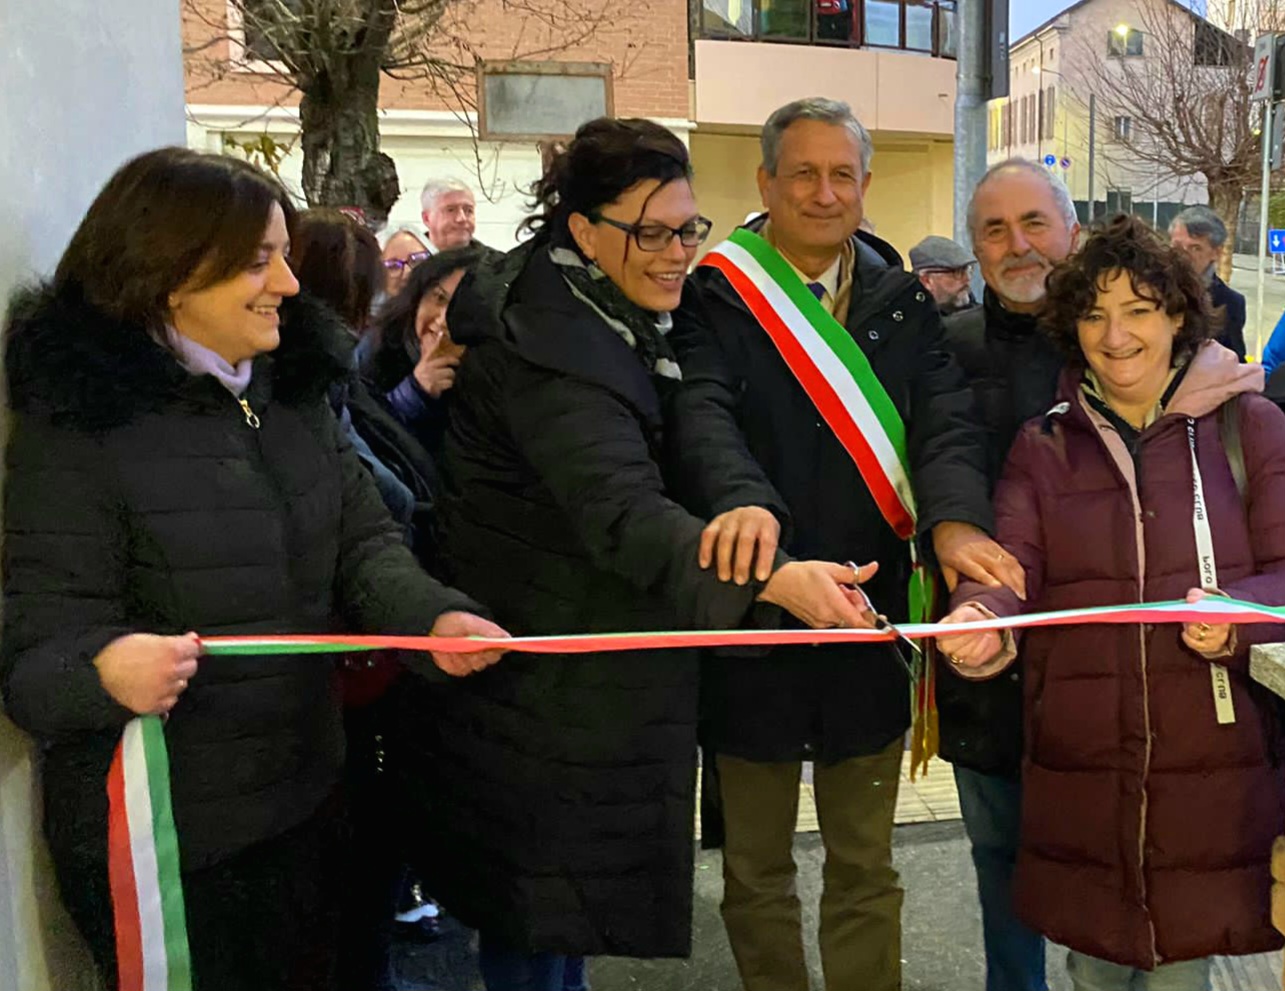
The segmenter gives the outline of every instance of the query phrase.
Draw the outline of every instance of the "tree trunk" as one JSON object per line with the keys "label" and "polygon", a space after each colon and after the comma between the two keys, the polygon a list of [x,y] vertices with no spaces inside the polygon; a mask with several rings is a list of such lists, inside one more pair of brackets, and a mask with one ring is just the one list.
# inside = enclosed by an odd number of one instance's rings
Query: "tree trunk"
{"label": "tree trunk", "polygon": [[333,54],[318,71],[299,79],[304,194],[309,206],[360,207],[372,227],[382,227],[401,190],[393,160],[379,150],[378,104],[381,77],[380,62],[393,16],[382,8],[391,5],[391,0],[379,0],[368,13],[366,44],[359,50]]}
{"label": "tree trunk", "polygon": [[1240,205],[1243,194],[1243,190],[1238,182],[1224,179],[1208,181],[1208,192],[1211,209],[1223,220],[1228,232],[1227,240],[1218,262],[1217,269],[1219,277],[1228,282],[1231,276],[1233,255],[1235,249]]}

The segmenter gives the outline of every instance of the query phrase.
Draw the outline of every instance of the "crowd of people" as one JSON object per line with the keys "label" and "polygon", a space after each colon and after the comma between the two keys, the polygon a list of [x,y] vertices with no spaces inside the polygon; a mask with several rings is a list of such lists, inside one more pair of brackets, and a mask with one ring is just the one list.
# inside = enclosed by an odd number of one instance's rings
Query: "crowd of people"
{"label": "crowd of people", "polygon": [[[782,106],[763,124],[757,182],[764,210],[697,264],[713,225],[700,212],[685,144],[655,122],[604,118],[586,123],[538,181],[520,245],[506,254],[477,243],[474,196],[455,180],[424,187],[421,225],[376,237],[345,211],[297,210],[275,178],[233,158],[165,148],[127,162],[98,195],[49,281],[15,295],[4,326],[9,409],[0,680],[7,714],[40,743],[46,835],[63,899],[110,988],[118,974],[105,781],[123,726],[137,715],[164,716],[194,980],[197,991],[387,991],[391,923],[409,885],[475,930],[487,991],[582,991],[592,956],[683,957],[690,951],[698,751],[703,843],[723,848],[725,929],[745,991],[807,991],[809,980],[792,848],[803,762],[811,762],[825,861],[818,942],[830,991],[896,991],[901,985],[901,889],[892,861],[893,820],[916,668],[898,643],[562,654],[503,652],[203,657],[201,635],[364,632],[486,637],[688,629],[868,628],[922,613],[925,566],[950,593],[943,624],[1047,610],[1216,595],[1285,606],[1285,414],[1264,396],[1261,366],[1244,363],[1244,303],[1215,274],[1226,231],[1207,208],[1185,210],[1164,235],[1124,215],[1082,231],[1069,191],[1047,168],[1016,158],[991,167],[971,194],[968,247],[932,236],[910,251],[910,271],[864,217],[874,148],[848,105],[814,97]],[[1285,826],[1281,710],[1248,676],[1248,650],[1277,636],[1271,624],[1068,626],[939,636],[935,672],[941,755],[953,764],[982,907],[987,991],[1046,990],[1046,941],[1063,944],[1076,991],[1205,991],[1213,957],[1280,947],[1270,919],[1270,848]]]}

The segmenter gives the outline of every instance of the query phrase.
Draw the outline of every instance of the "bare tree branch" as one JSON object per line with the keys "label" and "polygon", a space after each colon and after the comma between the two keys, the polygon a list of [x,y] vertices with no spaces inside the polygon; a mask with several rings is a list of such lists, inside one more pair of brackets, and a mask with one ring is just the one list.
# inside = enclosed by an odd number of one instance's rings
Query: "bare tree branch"
{"label": "bare tree branch", "polygon": [[[1130,127],[1103,145],[1103,158],[1124,178],[1144,182],[1158,170],[1177,178],[1204,177],[1212,206],[1221,214],[1231,233],[1223,266],[1229,267],[1241,194],[1260,181],[1259,107],[1251,102],[1252,45],[1218,29],[1172,2],[1139,4],[1135,28],[1142,34],[1143,57],[1129,56],[1122,52],[1103,58],[1103,38],[1090,39],[1071,55],[1075,73],[1096,96],[1104,117],[1128,118]],[[1252,25],[1275,24],[1285,8],[1284,0],[1244,0],[1239,20]]]}
{"label": "bare tree branch", "polygon": [[[606,40],[614,73],[620,76],[634,64],[642,47],[629,39],[630,18],[647,15],[645,7],[634,13],[611,0],[181,0],[184,20],[189,93],[209,89],[236,75],[268,87],[272,107],[284,106],[298,93],[305,194],[310,204],[361,205],[377,221],[397,183],[391,160],[379,153],[378,117],[380,77],[423,86],[472,134],[472,168],[485,197],[499,196],[498,150],[483,150],[476,136],[476,67],[485,59],[531,60],[582,53],[599,38]],[[486,29],[497,22],[504,29],[496,34]],[[258,114],[239,125],[250,126]]]}

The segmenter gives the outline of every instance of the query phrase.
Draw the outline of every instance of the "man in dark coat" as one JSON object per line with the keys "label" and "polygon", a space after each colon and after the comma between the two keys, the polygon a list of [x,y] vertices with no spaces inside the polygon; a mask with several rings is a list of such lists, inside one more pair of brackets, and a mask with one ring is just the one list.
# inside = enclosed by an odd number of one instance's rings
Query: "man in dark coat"
{"label": "man in dark coat", "polygon": [[1224,221],[1210,208],[1201,204],[1184,209],[1172,222],[1169,231],[1171,242],[1187,254],[1196,270],[1205,280],[1215,318],[1221,322],[1214,340],[1235,352],[1241,362],[1245,362],[1247,349],[1244,337],[1244,327],[1246,319],[1246,301],[1244,296],[1227,285],[1217,274],[1217,264],[1227,239],[1227,231]]}
{"label": "man in dark coat", "polygon": [[[900,892],[891,862],[891,827],[910,708],[908,672],[892,646],[774,649],[767,657],[709,657],[702,686],[706,775],[716,777],[725,828],[723,915],[745,989],[805,989],[808,983],[791,851],[802,761],[816,761],[815,790],[827,855],[821,910],[821,954],[829,988],[892,991],[900,986]],[[941,341],[941,324],[932,299],[888,244],[859,230],[872,150],[868,134],[845,103],[809,98],[783,107],[764,126],[758,183],[769,216],[750,223],[864,352],[906,428],[908,464],[918,508],[917,533],[943,564],[992,580],[1019,581],[985,532],[992,525],[982,440],[965,380]],[[674,335],[685,379],[676,397],[671,457],[694,510],[714,515],[734,506],[735,494],[707,467],[711,458],[739,464],[748,450],[790,510],[794,532],[784,545],[791,555],[879,563],[879,572],[865,587],[877,609],[895,622],[908,616],[909,549],[883,516],[863,476],[732,283],[720,270],[704,266],[695,275],[708,309],[709,329],[680,327]]]}
{"label": "man in dark coat", "polygon": [[[946,339],[970,382],[987,435],[986,463],[990,483],[997,481],[1018,430],[1030,418],[1044,414],[1053,403],[1063,356],[1037,325],[1049,270],[1071,252],[1079,229],[1072,200],[1064,184],[1049,171],[1024,159],[1013,159],[993,166],[978,184],[968,210],[971,235],[986,286],[982,307],[945,320]],[[1042,991],[1046,988],[1044,940],[1014,917],[1010,890],[1018,845],[1022,732],[1022,688],[1017,665],[995,680],[972,682],[955,677],[939,662],[937,685],[941,756],[952,762],[977,874],[987,963],[987,991]]]}

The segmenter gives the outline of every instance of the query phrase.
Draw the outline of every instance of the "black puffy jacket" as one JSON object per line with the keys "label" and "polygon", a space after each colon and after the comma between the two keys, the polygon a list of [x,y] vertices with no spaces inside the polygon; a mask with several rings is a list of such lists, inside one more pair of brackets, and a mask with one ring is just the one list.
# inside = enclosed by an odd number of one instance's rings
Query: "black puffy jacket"
{"label": "black puffy jacket", "polygon": [[[1006,311],[988,288],[982,306],[945,319],[945,337],[972,386],[979,416],[985,427],[987,469],[992,486],[998,480],[1017,432],[1026,420],[1045,414],[1053,404],[1064,356],[1038,327],[1036,317]],[[969,681],[952,674],[940,656],[936,692],[939,715],[941,756],[955,764],[981,772],[1014,776],[1019,772],[1022,747],[1022,694],[1020,665],[1015,665],[1000,677],[986,681]]]}
{"label": "black puffy jacket", "polygon": [[[414,810],[414,857],[433,896],[466,922],[529,950],[647,957],[686,955],[690,945],[698,660],[693,651],[656,650],[609,654],[509,656],[480,675],[429,690],[408,711],[390,759]],[[453,337],[469,348],[454,389],[445,451],[444,552],[454,583],[492,606],[497,619],[515,635],[736,627],[748,614],[762,585],[734,586],[699,568],[696,550],[704,523],[671,501],[659,467],[664,431],[659,386],[623,339],[568,290],[540,239],[496,263],[485,262],[462,281],[448,315]]]}
{"label": "black puffy jacket", "polygon": [[[705,267],[694,276],[706,303],[708,327],[687,320],[675,321],[674,342],[685,376],[675,395],[671,440],[675,482],[697,512],[718,513],[742,504],[744,468],[729,472],[722,464],[759,465],[758,484],[782,497],[793,523],[783,549],[795,558],[879,563],[880,570],[866,588],[877,607],[895,622],[906,620],[910,561],[906,543],[887,525],[849,454],[825,423],[767,335],[720,271]],[[759,657],[711,655],[704,666],[702,688],[703,742],[714,750],[761,762],[812,759],[830,762],[881,751],[908,728],[910,717],[908,677],[891,646],[778,647]],[[855,239],[854,283],[846,327],[868,358],[907,426],[909,467],[918,507],[920,534],[942,521],[962,521],[989,530],[992,524],[981,437],[965,380],[941,341],[941,324],[933,301],[888,244],[863,233]]]}
{"label": "black puffy jacket", "polygon": [[[114,747],[130,714],[105,692],[91,661],[111,640],[128,633],[266,634],[341,631],[425,633],[443,610],[475,608],[467,598],[442,587],[417,566],[326,402],[326,388],[347,371],[348,336],[327,309],[297,298],[284,304],[281,347],[256,360],[247,398],[261,425],[252,429],[236,400],[212,377],[190,375],[140,327],[117,323],[72,296],[37,291],[16,296],[7,330],[5,358],[12,423],[5,477],[4,620],[0,675],[8,716],[38,739],[42,751],[46,831],[55,855],[97,862],[106,857],[106,778]],[[185,871],[207,866],[302,822],[336,789],[344,755],[334,663],[318,654],[206,658],[166,722],[176,824]]]}

